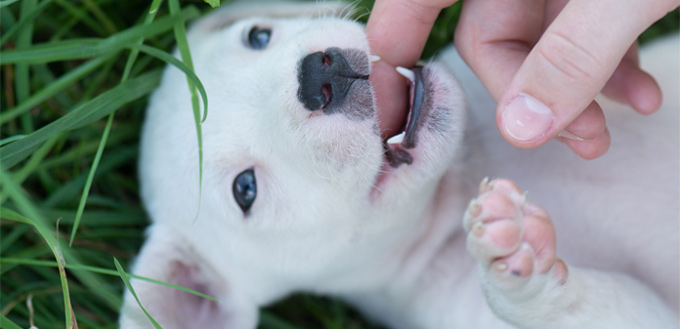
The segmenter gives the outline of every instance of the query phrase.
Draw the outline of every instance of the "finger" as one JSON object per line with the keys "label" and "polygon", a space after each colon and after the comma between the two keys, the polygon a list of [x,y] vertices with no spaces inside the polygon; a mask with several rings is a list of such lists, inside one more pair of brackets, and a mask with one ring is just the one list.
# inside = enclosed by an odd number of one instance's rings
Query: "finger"
{"label": "finger", "polygon": [[366,32],[373,54],[379,56],[381,60],[373,64],[369,78],[372,85],[379,117],[382,138],[387,138],[399,132],[401,124],[408,102],[408,93],[406,80],[394,70],[396,66],[413,67],[421,55],[427,38],[440,10],[444,7],[454,3],[454,0],[424,2],[404,0],[376,1],[367,24]]}
{"label": "finger", "polygon": [[493,98],[498,101],[533,46],[540,37],[544,19],[543,12],[544,0],[517,0],[511,1],[489,0],[466,0],[463,4],[462,11],[454,39],[458,52],[483,83]]}
{"label": "finger", "polygon": [[606,121],[605,116],[601,108],[597,102],[593,101],[586,108],[583,112],[568,125],[563,131],[558,134],[558,136],[566,137],[572,139],[582,140],[581,141],[594,139],[602,134],[606,129]]}
{"label": "finger", "polygon": [[397,73],[395,67],[385,62],[381,61],[373,64],[369,77],[369,81],[372,86],[378,118],[380,131],[380,135],[383,140],[395,135],[400,132],[404,115],[407,110],[409,97],[408,88],[404,77]]}
{"label": "finger", "polygon": [[419,0],[394,0],[390,1],[382,0],[375,3],[367,23],[366,31],[373,53],[379,55],[383,61],[395,66],[412,67],[420,57],[431,29],[441,9],[456,2],[456,0],[425,1]]}
{"label": "finger", "polygon": [[564,143],[576,154],[582,158],[588,160],[597,158],[605,154],[609,147],[611,142],[611,138],[608,130],[606,129],[599,135],[592,139],[583,141],[561,137],[556,138]]}
{"label": "finger", "polygon": [[654,113],[661,105],[662,97],[660,87],[653,77],[640,69],[637,43],[634,43],[629,49],[621,62],[603,89],[603,93],[608,97],[631,106],[638,112],[644,115]]}
{"label": "finger", "polygon": [[604,154],[608,149],[610,145],[610,137],[606,125],[605,115],[597,102],[593,101],[586,108],[583,112],[562,131],[558,133],[557,138],[568,146],[577,155],[585,159],[594,159]]}
{"label": "finger", "polygon": [[560,13],[564,8],[569,1],[570,0],[547,0],[545,7],[545,19],[542,31],[545,31],[554,20]]}
{"label": "finger", "polygon": [[[515,146],[529,148],[541,145],[561,131],[580,114],[607,82],[630,45],[641,32],[666,12],[647,1],[629,0],[622,4],[620,0],[591,1],[587,0],[574,0],[569,2],[545,32],[518,71],[512,82],[500,100],[497,118],[499,129],[504,138]],[[656,1],[659,5],[668,1]],[[624,21],[621,17],[629,18]]]}

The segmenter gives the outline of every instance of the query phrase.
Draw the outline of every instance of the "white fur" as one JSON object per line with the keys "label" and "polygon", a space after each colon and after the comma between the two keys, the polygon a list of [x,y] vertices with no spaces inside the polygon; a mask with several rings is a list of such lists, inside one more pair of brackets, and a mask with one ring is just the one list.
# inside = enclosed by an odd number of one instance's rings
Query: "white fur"
{"label": "white fur", "polygon": [[[507,320],[523,328],[677,328],[679,257],[679,200],[678,37],[661,41],[642,50],[642,65],[659,79],[665,95],[664,107],[656,114],[645,118],[622,106],[603,101],[613,142],[608,154],[592,162],[579,159],[556,141],[534,150],[515,149],[502,140],[495,127],[495,105],[482,86],[451,48],[440,55],[442,63],[429,64],[435,105],[448,109],[444,114],[445,127],[437,131],[420,131],[413,164],[390,170],[376,189],[373,183],[383,164],[382,140],[376,135],[376,117],[356,122],[341,114],[323,114],[307,111],[297,99],[297,65],[305,55],[331,47],[352,48],[370,53],[362,26],[329,14],[345,15],[339,8],[321,9],[315,5],[275,6],[236,4],[217,11],[191,28],[189,37],[195,69],[209,96],[209,113],[203,126],[203,184],[199,194],[198,147],[186,78],[176,68],[168,67],[161,85],[152,97],[144,127],[140,163],[142,196],[153,223],[148,230],[149,238],[136,262],[134,274],[188,286],[222,300],[217,304],[138,279],[132,281],[143,305],[166,328],[255,328],[258,308],[298,290],[333,295],[353,303],[368,316],[396,328],[508,328]],[[570,266],[567,285],[545,282],[529,287],[541,292],[530,297],[509,300],[504,292],[479,280],[478,267],[466,249],[462,220],[468,201],[475,197],[477,185],[485,176],[510,178],[529,191],[529,199],[549,211],[557,231],[557,254]],[[259,195],[246,217],[232,197],[231,186],[236,175],[249,168],[255,168]],[[121,328],[152,327],[128,292],[121,316]],[[253,25],[272,27],[274,32],[268,48],[258,51],[247,48],[242,40]],[[463,81],[460,88],[443,63]],[[464,91],[470,116],[465,119]]]}

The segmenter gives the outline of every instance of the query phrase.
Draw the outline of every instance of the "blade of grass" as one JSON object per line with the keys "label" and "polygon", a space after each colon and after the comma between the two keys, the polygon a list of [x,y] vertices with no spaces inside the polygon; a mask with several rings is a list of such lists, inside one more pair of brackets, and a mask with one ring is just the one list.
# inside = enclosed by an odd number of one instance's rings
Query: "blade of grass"
{"label": "blade of grass", "polygon": [[[121,81],[126,81],[128,78],[139,53],[139,49],[132,49],[132,50],[126,64]],[[158,6],[160,3],[152,3],[151,8],[149,12],[145,17],[143,25],[148,26],[154,19],[156,15],[157,9],[153,11],[153,5]],[[137,45],[141,45],[145,39],[141,38],[136,42]],[[159,2],[158,0],[154,2]]]}
{"label": "blade of grass", "polygon": [[[92,140],[93,141],[86,140],[76,148],[72,148],[61,152],[59,154],[53,155],[49,158],[42,161],[37,169],[42,170],[64,165],[71,163],[81,154],[94,154],[98,147],[100,141]],[[119,125],[115,131],[113,131],[109,137],[109,143],[115,145],[126,140],[131,140],[136,138],[138,134],[138,129],[134,127],[125,126]]]}
{"label": "blade of grass", "polygon": [[[88,195],[97,169],[113,123],[115,112],[112,112],[109,116],[106,126],[99,145],[81,196],[76,214],[74,225],[73,224],[69,245],[71,247],[73,242],[82,217]],[[122,84],[128,79],[130,72],[140,50],[133,48],[128,58],[121,81]],[[150,13],[146,15],[143,26],[147,26],[152,22],[155,17],[155,13]],[[141,45],[145,39],[141,38],[137,41],[137,45]]]}
{"label": "blade of grass", "polygon": [[118,51],[133,44],[140,38],[147,38],[155,36],[170,30],[174,27],[177,22],[183,22],[197,17],[201,14],[195,7],[191,6],[183,9],[175,15],[161,18],[146,26],[136,26],[122,31],[104,39],[94,38],[88,38],[74,39],[44,44],[37,44],[25,49],[20,49],[3,51],[3,56],[0,57],[0,65],[9,64],[24,63],[28,64],[35,63],[46,63],[56,61],[82,59],[105,55]]}
{"label": "blade of grass", "polygon": [[[23,21],[27,22],[18,32],[16,43],[16,47],[20,49],[27,48],[32,44],[34,26],[33,25],[33,20],[26,17],[33,11],[36,6],[37,0],[23,0],[21,3],[20,18],[20,22]],[[29,66],[24,63],[17,63],[15,66],[15,90],[18,104],[27,99],[30,95],[30,83]],[[34,130],[33,123],[30,115],[26,114],[21,117],[21,123],[24,133],[29,133]]]}
{"label": "blade of grass", "polygon": [[[35,107],[32,109],[38,109],[38,116],[49,116],[49,114],[42,111],[57,111],[69,109],[74,106],[74,99],[69,94],[75,89],[77,85],[72,85],[72,88],[69,88],[61,92],[56,93],[52,99],[48,99],[39,104],[45,106]],[[51,70],[48,64],[37,64],[31,66],[32,76],[32,82],[35,86],[34,94],[56,82],[59,77],[55,77],[53,67]],[[72,62],[62,64],[67,65],[70,67],[63,73],[66,74],[73,69],[77,69],[78,66],[72,68]],[[81,100],[89,99],[90,98],[78,97],[74,98]],[[109,63],[113,63],[112,59]]]}
{"label": "blade of grass", "polygon": [[1,140],[0,141],[0,146],[19,140],[25,137],[27,135],[14,135]]}
{"label": "blade of grass", "polygon": [[[91,222],[88,227],[90,228],[105,227],[109,227],[113,228],[118,227],[123,227],[140,224],[141,223],[146,223],[147,218],[144,212],[140,210],[136,211],[123,212],[117,211],[102,211],[95,210],[91,211],[85,211],[83,217],[90,219]],[[62,218],[61,223],[65,225],[72,225],[75,212],[71,210],[47,209],[41,209],[41,211],[45,217],[54,218]],[[5,211],[6,207],[1,210]]]}
{"label": "blade of grass", "polygon": [[4,315],[0,314],[0,328],[9,329],[22,329],[21,327],[17,325],[6,317]]}
{"label": "blade of grass", "polygon": [[77,2],[66,0],[55,0],[56,4],[62,8],[66,12],[78,22],[82,23],[88,27],[90,31],[92,31],[98,35],[103,36],[107,35],[107,32],[98,21],[89,15],[88,10],[81,5],[79,8],[75,3]]}
{"label": "blade of grass", "polygon": [[129,80],[123,84],[111,89],[95,98],[76,108],[64,116],[23,138],[1,148],[0,160],[3,168],[7,169],[10,168],[30,154],[35,147],[57,133],[77,128],[93,122],[97,120],[128,103],[152,92],[159,83],[161,75],[160,70],[155,70],[133,79]]}
{"label": "blade of grass", "polygon": [[74,27],[80,22],[80,19],[76,17],[71,17],[68,21],[60,25],[59,29],[58,29],[54,32],[52,34],[47,42],[57,42],[63,39],[69,32],[73,32],[74,31]]}
{"label": "blade of grass", "polygon": [[31,201],[23,193],[20,188],[4,170],[0,168],[0,179],[3,189],[24,213],[27,214],[26,219],[37,229],[41,236],[47,243],[57,261],[59,269],[59,274],[62,290],[63,299],[65,311],[65,318],[66,328],[73,328],[75,317],[71,304],[66,273],[64,268],[65,260],[58,242],[56,238],[45,225],[45,221],[33,205]]}
{"label": "blade of grass", "polygon": [[[191,289],[181,286],[145,277],[132,274],[125,274],[130,278],[137,279],[171,288],[192,294],[218,303],[220,302],[218,299]],[[0,263],[5,264],[15,264],[27,266],[58,267],[57,262],[51,261],[17,258],[10,258],[0,257]],[[81,265],[73,265],[65,264],[65,268],[71,270],[79,270],[88,271],[109,276],[120,276],[120,271],[93,266]]]}
{"label": "blade of grass", "polygon": [[[8,31],[16,25],[16,19],[13,14],[8,8],[0,7],[0,26],[4,31]],[[3,35],[4,37],[4,32]]]}
{"label": "blade of grass", "polygon": [[[191,52],[189,47],[185,25],[185,21],[177,20],[174,26],[174,31],[177,44],[182,60],[187,67],[192,71],[194,70]],[[204,110],[203,117],[201,120],[197,91],[196,87],[188,76],[187,81],[191,94],[192,105],[196,121],[199,144],[199,157],[202,158],[202,146],[200,130],[200,123],[203,123],[207,117],[207,103]],[[169,0],[170,13],[172,16],[180,14],[179,0]]]}
{"label": "blade of grass", "polygon": [[0,181],[3,186],[3,191],[7,191],[11,199],[16,203],[19,210],[26,214],[25,216],[13,211],[7,212],[8,208],[3,208],[3,218],[12,220],[28,224],[36,228],[41,237],[47,241],[47,245],[53,253],[58,252],[54,266],[59,268],[59,276],[62,281],[62,288],[66,283],[65,279],[66,275],[65,271],[61,273],[62,269],[70,268],[76,279],[92,292],[96,292],[97,297],[111,308],[118,310],[122,302],[120,296],[113,288],[106,284],[93,272],[84,269],[82,263],[76,256],[71,248],[60,249],[56,236],[52,235],[49,229],[47,228],[49,223],[37,208],[28,199],[18,185],[11,181],[11,177],[6,174],[4,170],[0,169]]}
{"label": "blade of grass", "polygon": [[[187,81],[191,96],[191,101],[194,117],[195,127],[197,136],[198,146],[199,182],[198,183],[199,188],[198,203],[198,209],[202,206],[200,204],[202,197],[202,182],[203,172],[202,168],[203,162],[203,154],[202,131],[201,124],[207,117],[207,104],[203,119],[201,121],[200,114],[199,103],[197,89],[187,74]],[[177,44],[182,60],[191,71],[193,71],[193,65],[190,50],[188,43],[184,21],[177,21],[174,26],[174,33]],[[178,0],[169,0],[169,7],[171,16],[178,15],[180,9]],[[197,210],[196,218],[198,218],[198,210]]]}
{"label": "blade of grass", "polygon": [[75,220],[70,237],[69,246],[71,246],[75,237],[85,206],[94,177],[96,170],[98,167],[112,126],[115,114],[115,111],[110,114],[98,148],[90,170],[84,187],[76,214]]}
{"label": "blade of grass", "polygon": [[204,2],[209,4],[212,8],[216,8],[220,6],[220,0],[204,0]]}
{"label": "blade of grass", "polygon": [[93,15],[97,20],[98,23],[103,26],[107,33],[108,34],[113,34],[119,31],[118,30],[115,25],[96,3],[91,0],[83,0],[83,2],[88,9]]}
{"label": "blade of grass", "polygon": [[153,0],[153,1],[150,7],[149,14],[156,14],[159,8],[162,1],[163,0]]}
{"label": "blade of grass", "polygon": [[114,262],[117,269],[120,275],[120,276],[129,292],[132,294],[140,308],[141,308],[156,329],[163,329],[150,314],[146,310],[142,305],[127,276],[125,272],[116,258],[114,256]]}
{"label": "blade of grass", "polygon": [[0,1],[0,8],[2,8],[18,1],[19,0],[4,0]]}
{"label": "blade of grass", "polygon": [[28,111],[47,99],[53,96],[57,93],[63,90],[79,80],[99,67],[105,62],[113,57],[114,53],[95,58],[79,66],[75,69],[65,74],[57,80],[46,86],[24,101],[13,108],[3,112],[0,116],[0,124],[4,124],[18,116]]}
{"label": "blade of grass", "polygon": [[[37,151],[33,153],[26,164],[17,172],[13,176],[17,184],[21,185],[24,181],[31,173],[35,171],[38,166],[55,144],[63,136],[60,134],[56,134],[51,138],[46,141]],[[4,199],[0,199],[0,202],[4,202]]]}
{"label": "blade of grass", "polygon": [[[139,45],[132,48],[137,49],[147,54],[162,60],[169,64],[170,64],[181,70],[186,75],[187,79],[192,85],[195,92],[196,88],[200,94],[203,104],[203,122],[208,114],[208,101],[207,94],[203,85],[191,66],[187,65],[168,53],[152,47],[144,45]],[[200,120],[199,115],[200,117],[199,111],[194,108],[195,119]],[[202,150],[201,145],[202,147],[201,136],[199,136],[199,150]],[[200,124],[202,121],[197,123],[197,128],[200,133]],[[192,96],[192,106],[194,106],[193,95]],[[196,100],[195,105],[198,106],[198,100]]]}
{"label": "blade of grass", "polygon": [[[33,8],[22,17],[19,22],[18,22],[0,36],[0,46],[4,44],[27,24],[32,24],[35,19],[53,0],[45,0]],[[0,5],[0,9],[5,6]]]}
{"label": "blade of grass", "polygon": [[[73,178],[67,183],[62,185],[42,203],[42,206],[52,208],[62,205],[77,196],[82,190],[87,178],[88,173],[83,173]],[[120,148],[115,153],[113,152],[103,159],[99,167],[100,169],[95,173],[96,177],[113,169],[121,166],[129,162],[138,153],[138,149],[135,145],[130,147]]]}

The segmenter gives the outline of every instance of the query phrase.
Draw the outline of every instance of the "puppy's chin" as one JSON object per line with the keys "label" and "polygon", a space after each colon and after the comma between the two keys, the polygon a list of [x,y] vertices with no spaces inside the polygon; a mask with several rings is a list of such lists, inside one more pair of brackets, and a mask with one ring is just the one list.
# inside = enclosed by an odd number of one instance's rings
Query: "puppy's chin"
{"label": "puppy's chin", "polygon": [[404,193],[396,190],[409,190],[430,185],[441,177],[451,163],[459,148],[463,135],[465,116],[465,102],[462,88],[453,75],[443,63],[433,61],[420,68],[405,71],[404,75],[410,75],[410,85],[409,110],[404,119],[405,124],[402,132],[383,141],[384,154],[382,166],[376,177],[370,198],[374,202],[391,195]]}

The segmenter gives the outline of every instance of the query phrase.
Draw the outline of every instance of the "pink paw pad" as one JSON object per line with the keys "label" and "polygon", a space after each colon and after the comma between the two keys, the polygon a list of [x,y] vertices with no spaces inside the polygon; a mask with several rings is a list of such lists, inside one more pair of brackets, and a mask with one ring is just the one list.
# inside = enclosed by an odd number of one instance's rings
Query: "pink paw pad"
{"label": "pink paw pad", "polygon": [[545,274],[554,267],[553,276],[562,283],[566,279],[567,269],[563,262],[555,256],[555,231],[549,216],[543,209],[527,202],[527,197],[516,184],[509,180],[500,179],[489,182],[486,178],[480,185],[480,196],[471,201],[464,218],[464,226],[468,234],[467,242],[469,251],[501,285],[515,286],[534,275]]}

